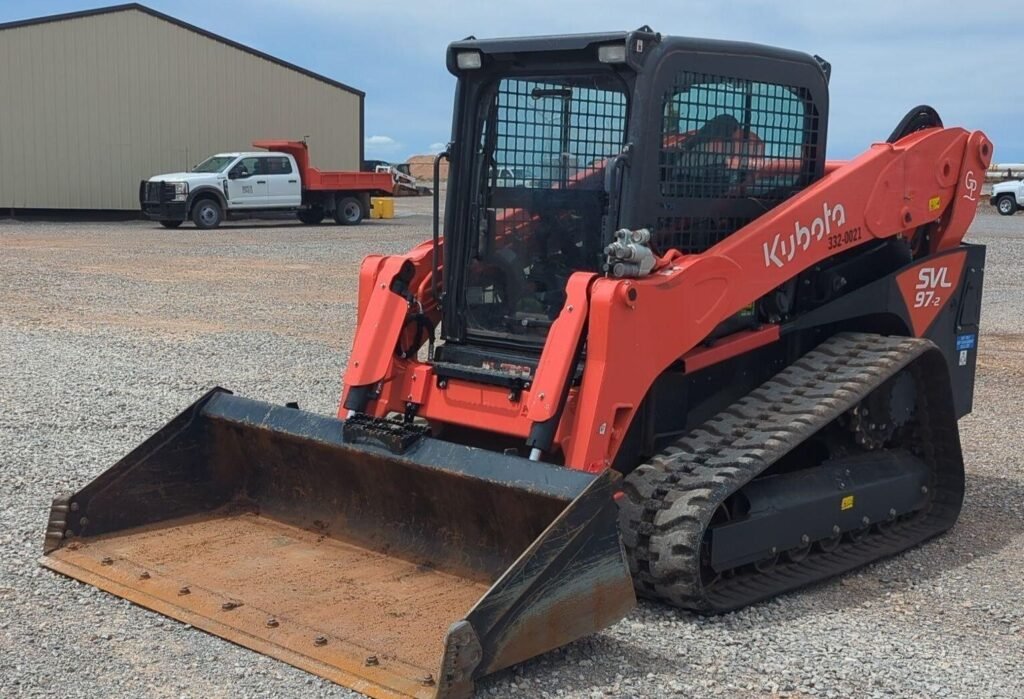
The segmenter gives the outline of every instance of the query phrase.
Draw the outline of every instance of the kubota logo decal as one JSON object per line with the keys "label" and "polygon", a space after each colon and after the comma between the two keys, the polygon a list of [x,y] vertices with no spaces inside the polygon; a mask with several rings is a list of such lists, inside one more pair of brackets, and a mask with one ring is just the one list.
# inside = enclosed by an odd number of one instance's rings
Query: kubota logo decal
{"label": "kubota logo decal", "polygon": [[967,252],[958,251],[922,262],[898,274],[896,280],[908,311],[913,331],[916,336],[922,336],[945,306],[958,287]]}
{"label": "kubota logo decal", "polygon": [[833,225],[837,227],[845,225],[846,221],[845,207],[841,204],[830,205],[825,201],[822,206],[822,215],[816,218],[807,226],[802,225],[799,220],[794,223],[794,231],[788,235],[777,233],[770,243],[763,243],[765,266],[769,268],[773,265],[781,268],[795,258],[799,252],[808,250],[813,242],[821,241],[827,237],[829,249],[841,247],[860,238],[860,227],[833,234]]}

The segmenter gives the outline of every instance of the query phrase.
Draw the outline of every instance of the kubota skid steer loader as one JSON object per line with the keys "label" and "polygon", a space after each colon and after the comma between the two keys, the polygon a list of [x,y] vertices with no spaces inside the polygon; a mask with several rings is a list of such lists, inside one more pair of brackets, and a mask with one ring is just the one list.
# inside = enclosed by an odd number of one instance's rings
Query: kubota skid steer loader
{"label": "kubota skid steer loader", "polygon": [[960,511],[964,476],[956,420],[971,409],[985,248],[963,243],[993,147],[982,133],[946,127],[930,107],[914,108],[887,139],[850,162],[825,162],[829,64],[815,56],[749,44],[664,37],[645,27],[635,32],[459,42],[448,49],[448,68],[458,77],[452,143],[444,156],[451,160],[443,241],[435,212],[435,238],[404,255],[368,257],[360,269],[359,321],[337,420],[212,391],[81,491],[53,502],[42,564],[375,697],[467,697],[475,679],[607,626],[629,612],[637,594],[701,612],[729,610],[905,549],[950,528]]}

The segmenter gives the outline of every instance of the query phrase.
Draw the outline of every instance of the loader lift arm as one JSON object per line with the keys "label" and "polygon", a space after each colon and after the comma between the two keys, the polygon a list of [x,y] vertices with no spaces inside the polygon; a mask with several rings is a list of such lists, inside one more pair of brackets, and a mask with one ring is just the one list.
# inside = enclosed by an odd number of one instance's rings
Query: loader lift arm
{"label": "loader lift arm", "polygon": [[[948,250],[959,244],[977,208],[977,176],[986,170],[993,149],[984,134],[956,128],[934,128],[914,133],[893,144],[877,144],[702,254],[684,255],[672,251],[662,257],[654,274],[638,279],[616,279],[578,272],[570,289],[590,289],[586,297],[573,290],[551,332],[538,361],[539,370],[520,402],[511,403],[502,387],[477,385],[469,389],[454,378],[440,389],[429,365],[398,360],[384,348],[395,347],[410,306],[391,291],[401,260],[414,264],[416,281],[429,272],[423,250],[383,267],[366,302],[366,321],[360,321],[346,379],[343,405],[349,406],[352,387],[381,386],[380,398],[367,404],[368,411],[379,416],[405,411],[407,402],[415,403],[418,417],[443,422],[476,421],[482,408],[492,413],[494,430],[528,439],[534,425],[547,423],[558,411],[557,399],[572,379],[572,353],[586,333],[587,358],[583,375],[559,432],[566,448],[566,465],[596,472],[611,464],[637,409],[656,377],[673,363],[695,350],[718,325],[747,305],[831,256],[886,238],[912,236],[922,225],[929,231],[928,252]],[[664,323],[665,308],[677,309],[678,322]],[[467,403],[470,390],[485,395],[482,403]],[[586,323],[573,321],[584,307],[590,309]],[[765,342],[773,337],[770,327],[761,336]],[[375,308],[391,309],[378,316]]]}

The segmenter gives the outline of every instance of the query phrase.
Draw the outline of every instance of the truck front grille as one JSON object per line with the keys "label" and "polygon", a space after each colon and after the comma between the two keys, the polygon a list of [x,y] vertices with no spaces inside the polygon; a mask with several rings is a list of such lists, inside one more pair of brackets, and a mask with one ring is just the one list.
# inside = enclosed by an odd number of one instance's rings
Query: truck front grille
{"label": "truck front grille", "polygon": [[162,182],[145,182],[143,189],[143,203],[160,203],[172,200],[174,196],[174,188],[170,183]]}

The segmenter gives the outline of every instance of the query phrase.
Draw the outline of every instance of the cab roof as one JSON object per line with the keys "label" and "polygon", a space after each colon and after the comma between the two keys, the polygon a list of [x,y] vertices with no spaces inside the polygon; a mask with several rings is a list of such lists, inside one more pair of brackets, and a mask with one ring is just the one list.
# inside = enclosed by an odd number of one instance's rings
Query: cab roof
{"label": "cab roof", "polygon": [[823,73],[826,83],[830,76],[831,67],[828,62],[818,56],[778,47],[747,42],[691,37],[663,35],[645,25],[633,31],[627,31],[481,39],[472,36],[452,43],[448,46],[447,62],[449,71],[457,75],[461,73],[456,64],[455,55],[459,51],[475,50],[498,59],[507,59],[515,54],[535,52],[552,52],[575,53],[595,51],[597,45],[625,43],[628,48],[626,62],[635,69],[641,69],[648,54],[681,51],[692,53],[718,54],[784,61],[812,65]]}

